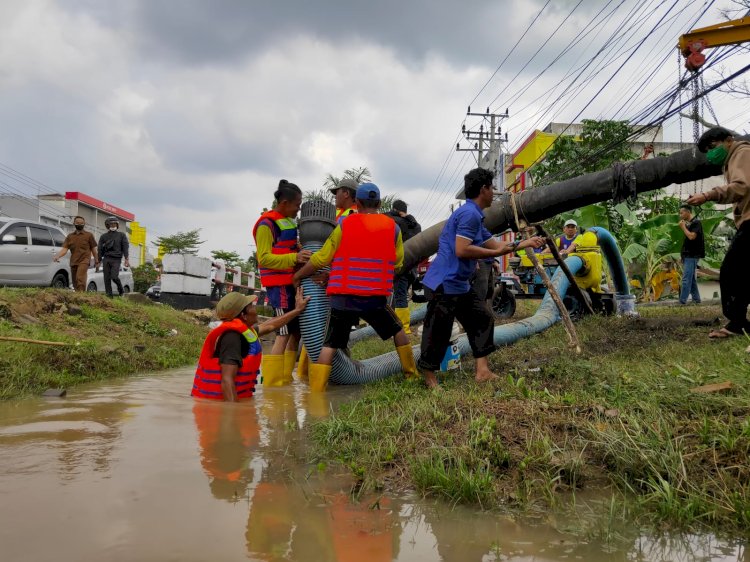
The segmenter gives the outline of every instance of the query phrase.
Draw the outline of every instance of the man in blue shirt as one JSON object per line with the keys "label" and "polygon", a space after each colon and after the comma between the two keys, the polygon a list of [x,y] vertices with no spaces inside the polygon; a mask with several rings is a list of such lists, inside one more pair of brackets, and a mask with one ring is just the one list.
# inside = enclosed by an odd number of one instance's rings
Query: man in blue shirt
{"label": "man in blue shirt", "polygon": [[449,343],[454,319],[459,321],[465,330],[475,359],[476,370],[475,379],[478,383],[498,378],[489,369],[487,356],[496,349],[493,340],[494,318],[486,302],[482,300],[471,290],[470,279],[476,267],[476,260],[500,256],[525,247],[539,248],[545,243],[541,237],[532,237],[526,240],[508,243],[494,238],[484,226],[483,209],[490,207],[493,199],[493,172],[477,167],[464,176],[466,203],[454,212],[446,222],[440,237],[438,252],[423,280],[426,295],[429,300],[421,342],[421,356],[417,366],[422,370],[427,387],[434,388],[438,384],[435,374],[444,356]]}

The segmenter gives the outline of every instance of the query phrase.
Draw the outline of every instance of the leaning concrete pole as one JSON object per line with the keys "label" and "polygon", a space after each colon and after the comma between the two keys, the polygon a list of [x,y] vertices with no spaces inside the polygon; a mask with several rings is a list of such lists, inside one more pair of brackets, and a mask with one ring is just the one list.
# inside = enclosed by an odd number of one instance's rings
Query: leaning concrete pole
{"label": "leaning concrete pole", "polygon": [[[540,222],[561,213],[586,206],[591,204],[663,188],[671,184],[681,184],[722,174],[722,167],[708,164],[705,155],[691,148],[667,156],[618,164],[608,169],[584,175],[547,186],[524,191],[512,196],[507,192],[489,208],[485,210],[485,224],[490,231],[496,234],[511,228],[517,230],[515,223],[514,202],[519,218],[529,223]],[[405,242],[405,267],[410,268],[437,251],[439,237],[444,225],[444,220]],[[737,138],[741,140],[750,140],[748,136]]]}

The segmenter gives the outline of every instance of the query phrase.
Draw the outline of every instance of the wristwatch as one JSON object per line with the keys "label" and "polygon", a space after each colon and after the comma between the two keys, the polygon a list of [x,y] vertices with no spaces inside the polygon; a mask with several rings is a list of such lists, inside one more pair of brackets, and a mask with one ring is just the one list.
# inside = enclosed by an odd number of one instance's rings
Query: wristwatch
{"label": "wristwatch", "polygon": [[520,244],[520,242],[516,240],[508,244],[511,250],[512,251],[516,251],[516,250]]}

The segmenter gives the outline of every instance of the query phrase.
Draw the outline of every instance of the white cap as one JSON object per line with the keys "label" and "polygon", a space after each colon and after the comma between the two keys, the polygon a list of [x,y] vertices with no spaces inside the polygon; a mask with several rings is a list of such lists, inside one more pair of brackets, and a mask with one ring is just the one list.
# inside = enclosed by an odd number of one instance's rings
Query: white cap
{"label": "white cap", "polygon": [[572,219],[568,219],[564,224],[564,226],[571,226],[571,225],[576,227],[578,226],[576,221]]}

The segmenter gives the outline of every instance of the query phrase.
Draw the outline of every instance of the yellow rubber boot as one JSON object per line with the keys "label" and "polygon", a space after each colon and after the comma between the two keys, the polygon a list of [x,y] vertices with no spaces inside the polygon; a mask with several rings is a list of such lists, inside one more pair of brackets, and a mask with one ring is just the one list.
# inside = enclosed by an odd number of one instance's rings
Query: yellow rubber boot
{"label": "yellow rubber boot", "polygon": [[316,392],[322,392],[326,389],[330,375],[331,369],[330,365],[311,363],[309,366],[309,386],[311,391]]}
{"label": "yellow rubber boot", "polygon": [[284,385],[291,384],[293,381],[293,372],[296,360],[297,351],[286,350],[284,353],[284,359],[283,382]]}
{"label": "yellow rubber boot", "polygon": [[401,321],[405,334],[411,335],[410,324],[410,308],[396,308],[395,312],[399,320]]}
{"label": "yellow rubber boot", "polygon": [[276,355],[264,354],[262,358],[261,371],[264,386],[284,386],[284,355],[280,354]]}
{"label": "yellow rubber boot", "polygon": [[306,396],[306,404],[307,412],[312,416],[319,419],[328,417],[330,413],[329,395],[324,392],[309,392]]}
{"label": "yellow rubber boot", "polygon": [[304,381],[308,380],[309,358],[305,347],[303,345],[297,366],[297,378]]}
{"label": "yellow rubber boot", "polygon": [[406,379],[419,379],[420,377],[413,354],[412,347],[409,345],[395,347],[398,354],[404,375]]}

